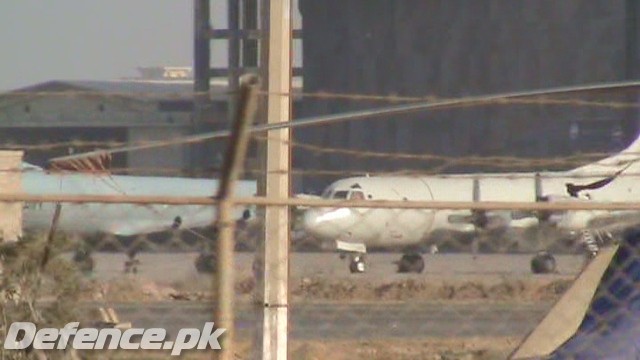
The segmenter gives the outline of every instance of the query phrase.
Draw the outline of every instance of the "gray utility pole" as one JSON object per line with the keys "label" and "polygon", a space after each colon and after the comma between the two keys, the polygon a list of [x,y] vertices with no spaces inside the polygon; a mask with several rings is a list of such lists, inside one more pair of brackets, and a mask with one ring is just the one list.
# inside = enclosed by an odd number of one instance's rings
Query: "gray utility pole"
{"label": "gray utility pole", "polygon": [[[262,322],[258,324],[254,352],[255,358],[267,360],[287,360],[288,310],[289,242],[290,230],[289,208],[285,206],[267,206],[265,210],[265,242],[257,254],[255,271],[257,280],[259,312]],[[262,33],[261,56],[263,88],[267,94],[267,124],[289,122],[291,117],[291,39],[292,35],[291,22],[291,0],[262,0],[261,5],[261,17]],[[286,199],[290,194],[290,129],[281,129],[267,133],[266,157],[265,194],[267,198]]]}

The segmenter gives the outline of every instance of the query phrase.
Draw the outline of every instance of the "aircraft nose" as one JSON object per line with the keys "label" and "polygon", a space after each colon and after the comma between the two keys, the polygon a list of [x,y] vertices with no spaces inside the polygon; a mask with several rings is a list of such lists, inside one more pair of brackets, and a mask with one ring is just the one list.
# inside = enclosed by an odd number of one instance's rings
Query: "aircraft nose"
{"label": "aircraft nose", "polygon": [[347,208],[339,208],[337,209],[310,209],[305,212],[303,220],[303,227],[306,232],[319,238],[331,239],[337,237],[340,232],[348,228],[351,220],[352,220],[351,211]]}
{"label": "aircraft nose", "polygon": [[314,209],[306,210],[303,217],[303,225],[304,231],[312,235],[317,235],[318,225],[319,221],[318,220],[319,215],[318,211]]}

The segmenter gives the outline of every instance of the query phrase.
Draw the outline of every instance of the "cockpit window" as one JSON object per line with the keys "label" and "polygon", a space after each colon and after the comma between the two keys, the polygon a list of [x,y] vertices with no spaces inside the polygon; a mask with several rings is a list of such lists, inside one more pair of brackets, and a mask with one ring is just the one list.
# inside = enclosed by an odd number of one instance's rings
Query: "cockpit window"
{"label": "cockpit window", "polygon": [[337,191],[333,194],[332,198],[335,199],[347,199],[348,191]]}
{"label": "cockpit window", "polygon": [[333,190],[332,188],[329,188],[325,189],[321,196],[321,197],[326,199],[330,197]]}
{"label": "cockpit window", "polygon": [[359,191],[352,191],[349,198],[351,200],[364,200],[365,198],[363,192]]}

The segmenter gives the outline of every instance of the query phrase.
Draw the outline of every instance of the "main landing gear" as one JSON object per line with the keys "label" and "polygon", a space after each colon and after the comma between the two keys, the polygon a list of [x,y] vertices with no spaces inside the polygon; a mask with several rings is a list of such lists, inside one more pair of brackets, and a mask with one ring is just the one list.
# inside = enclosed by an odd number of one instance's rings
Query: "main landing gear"
{"label": "main landing gear", "polygon": [[553,255],[547,251],[540,251],[532,258],[531,263],[531,271],[535,274],[541,274],[556,273],[556,261]]}
{"label": "main landing gear", "polygon": [[398,269],[398,273],[422,273],[424,269],[425,265],[424,260],[421,254],[417,253],[407,253],[402,256],[400,260],[396,262]]}

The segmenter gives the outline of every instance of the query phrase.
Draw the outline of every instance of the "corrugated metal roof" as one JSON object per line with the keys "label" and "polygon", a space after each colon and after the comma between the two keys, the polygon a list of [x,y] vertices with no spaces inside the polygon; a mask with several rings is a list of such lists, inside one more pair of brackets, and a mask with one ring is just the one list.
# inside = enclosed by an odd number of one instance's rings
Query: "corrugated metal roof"
{"label": "corrugated metal roof", "polygon": [[[105,94],[116,95],[144,100],[145,99],[192,98],[194,91],[193,80],[151,80],[123,79],[121,80],[55,80],[37,84],[5,93],[0,95],[0,97],[7,96],[14,96],[19,93],[28,95],[29,93],[46,92],[81,92],[85,91]],[[211,84],[211,97],[215,100],[227,100],[227,83],[226,79],[212,79]],[[302,84],[301,80],[297,78],[293,82],[294,89],[300,89]]]}

